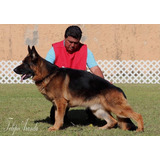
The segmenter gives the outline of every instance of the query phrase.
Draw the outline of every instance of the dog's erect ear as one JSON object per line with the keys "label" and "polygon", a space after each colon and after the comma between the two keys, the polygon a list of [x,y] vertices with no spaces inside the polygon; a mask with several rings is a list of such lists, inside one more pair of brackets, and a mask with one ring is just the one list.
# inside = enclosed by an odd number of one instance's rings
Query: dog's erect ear
{"label": "dog's erect ear", "polygon": [[35,48],[35,46],[32,46],[32,52],[38,54]]}
{"label": "dog's erect ear", "polygon": [[29,45],[28,46],[28,51],[30,55],[32,52],[32,51]]}
{"label": "dog's erect ear", "polygon": [[32,49],[29,49],[29,53],[32,58],[32,60],[36,60],[38,57],[39,56],[34,46],[32,46]]}

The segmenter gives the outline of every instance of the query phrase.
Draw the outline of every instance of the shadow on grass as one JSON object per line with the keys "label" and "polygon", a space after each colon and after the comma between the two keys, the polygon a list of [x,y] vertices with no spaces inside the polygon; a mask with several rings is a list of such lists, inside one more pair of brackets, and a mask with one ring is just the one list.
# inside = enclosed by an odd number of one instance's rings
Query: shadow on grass
{"label": "shadow on grass", "polygon": [[[83,110],[72,110],[68,111],[67,116],[67,118],[65,118],[64,127],[62,128],[66,128],[70,126],[75,126],[77,125],[86,126],[90,124],[92,124],[92,125],[100,127],[106,124],[107,123],[103,120],[101,120],[95,117],[95,116],[91,118],[89,118],[85,110],[81,109]],[[43,123],[54,124],[54,121],[49,117],[44,118],[46,119],[35,120],[34,123]]]}
{"label": "shadow on grass", "polygon": [[[67,116],[65,116],[64,120],[64,124],[62,128],[64,129],[65,128],[72,126],[80,125],[81,126],[87,126],[91,124],[94,126],[102,127],[103,126],[107,123],[105,122],[107,121],[101,120],[97,118],[92,114],[90,110],[85,110],[82,109],[78,110],[70,110],[67,112]],[[137,129],[137,126],[134,125],[132,121],[128,118],[124,119],[123,119],[127,125],[127,128],[131,131],[133,131]],[[36,120],[35,119],[34,123],[46,123],[54,125],[52,124],[54,124],[54,120],[49,117],[44,118],[46,119]],[[54,113],[54,109],[50,111],[53,113],[52,116],[53,118]],[[116,125],[114,128],[120,127]]]}

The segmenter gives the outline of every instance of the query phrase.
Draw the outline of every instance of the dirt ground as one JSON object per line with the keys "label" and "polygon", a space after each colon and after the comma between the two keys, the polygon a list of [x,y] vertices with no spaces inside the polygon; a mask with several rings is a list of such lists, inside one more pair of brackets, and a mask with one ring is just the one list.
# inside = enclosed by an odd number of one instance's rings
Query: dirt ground
{"label": "dirt ground", "polygon": [[[83,32],[82,42],[88,45],[88,48],[92,51],[94,55],[96,60],[142,60],[160,60],[160,24],[98,24],[75,24],[80,26]],[[27,52],[27,45],[35,45],[38,51],[42,57],[45,57],[50,48],[52,43],[63,40],[65,30],[70,24],[17,24],[0,24],[0,60],[22,60],[26,56]]]}

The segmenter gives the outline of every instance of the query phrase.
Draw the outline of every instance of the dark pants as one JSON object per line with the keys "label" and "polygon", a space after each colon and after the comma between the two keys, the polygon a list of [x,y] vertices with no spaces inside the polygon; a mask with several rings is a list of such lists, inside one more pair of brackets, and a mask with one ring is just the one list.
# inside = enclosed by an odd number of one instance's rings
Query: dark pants
{"label": "dark pants", "polygon": [[[55,123],[55,113],[56,107],[57,106],[53,105],[50,112],[50,117],[53,124]],[[67,106],[66,112],[64,118],[64,123],[67,123],[69,121],[67,115],[67,113],[69,109]]]}
{"label": "dark pants", "polygon": [[[92,111],[88,108],[87,107],[86,112],[88,117],[87,122],[90,123],[94,123],[96,121],[96,117],[93,115]],[[50,112],[50,116],[52,123],[55,123],[55,113],[56,107],[57,106],[53,105]],[[67,107],[66,112],[64,118],[64,123],[69,123],[70,122],[68,118],[67,113],[69,109],[69,107]]]}

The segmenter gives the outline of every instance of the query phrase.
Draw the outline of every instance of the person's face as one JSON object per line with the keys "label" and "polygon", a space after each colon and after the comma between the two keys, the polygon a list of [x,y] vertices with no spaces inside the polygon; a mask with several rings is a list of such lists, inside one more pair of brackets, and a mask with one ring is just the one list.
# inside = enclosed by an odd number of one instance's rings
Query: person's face
{"label": "person's face", "polygon": [[66,39],[65,37],[65,46],[66,50],[70,53],[73,53],[78,50],[79,46],[79,41],[81,40],[77,39],[76,39],[70,36],[69,35]]}

